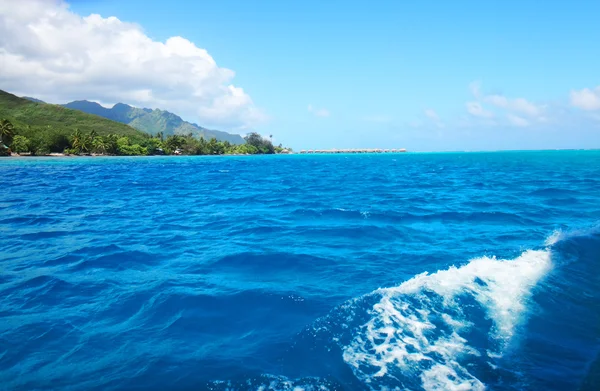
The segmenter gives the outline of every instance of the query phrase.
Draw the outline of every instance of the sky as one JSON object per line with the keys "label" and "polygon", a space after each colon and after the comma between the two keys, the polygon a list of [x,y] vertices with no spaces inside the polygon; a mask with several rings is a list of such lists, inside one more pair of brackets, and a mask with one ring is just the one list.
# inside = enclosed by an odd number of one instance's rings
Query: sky
{"label": "sky", "polygon": [[141,0],[0,0],[0,89],[57,103],[86,98],[108,106],[121,101],[135,106],[166,109],[202,126],[243,134],[254,130],[294,149],[357,148],[405,148],[416,151],[582,148],[600,148],[600,22],[600,0],[443,1],[374,0],[370,1],[188,0],[153,1]]}

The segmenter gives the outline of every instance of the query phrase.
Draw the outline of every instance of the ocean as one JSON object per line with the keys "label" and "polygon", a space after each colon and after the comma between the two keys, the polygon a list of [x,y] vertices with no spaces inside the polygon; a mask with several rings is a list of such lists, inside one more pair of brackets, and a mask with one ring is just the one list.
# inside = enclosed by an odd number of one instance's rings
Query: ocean
{"label": "ocean", "polygon": [[442,153],[209,157],[4,158],[0,165],[0,390],[600,390],[600,151],[541,151],[537,152]]}

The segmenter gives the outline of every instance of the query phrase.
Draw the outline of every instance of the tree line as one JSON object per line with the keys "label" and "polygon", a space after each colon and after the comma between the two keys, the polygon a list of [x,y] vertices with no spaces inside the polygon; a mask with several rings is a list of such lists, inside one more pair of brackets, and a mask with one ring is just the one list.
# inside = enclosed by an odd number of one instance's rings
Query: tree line
{"label": "tree line", "polygon": [[30,139],[19,133],[9,120],[1,120],[0,125],[0,154],[8,155],[12,152],[19,154],[26,153],[39,156],[47,155],[52,151],[60,151],[69,155],[84,155],[93,154],[131,156],[138,155],[163,155],[180,154],[184,155],[267,154],[281,153],[285,149],[280,145],[275,147],[270,140],[264,138],[257,133],[250,133],[245,138],[245,144],[232,144],[227,141],[219,141],[214,138],[207,140],[203,138],[196,138],[191,135],[170,135],[165,138],[162,132],[154,136],[149,136],[140,142],[132,143],[128,137],[115,134],[100,136],[93,130],[85,135],[78,129],[69,137],[62,135],[43,134],[39,137]]}

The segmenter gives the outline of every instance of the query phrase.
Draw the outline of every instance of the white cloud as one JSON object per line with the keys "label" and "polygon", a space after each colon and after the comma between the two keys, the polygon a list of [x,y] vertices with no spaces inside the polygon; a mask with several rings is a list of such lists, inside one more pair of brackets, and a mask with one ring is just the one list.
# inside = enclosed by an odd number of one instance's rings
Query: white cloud
{"label": "white cloud", "polygon": [[[505,118],[505,123],[509,125],[520,127],[550,122],[550,118],[546,115],[548,110],[547,106],[536,104],[524,98],[510,98],[503,95],[495,94],[487,95],[481,91],[481,84],[478,82],[472,82],[469,86],[472,94],[476,99],[465,104],[468,113],[475,117],[486,119],[493,118],[497,113],[500,119]],[[493,106],[496,110],[493,112],[484,108],[483,103]]]}
{"label": "white cloud", "polygon": [[330,112],[326,109],[322,108],[316,108],[311,104],[309,104],[307,109],[309,110],[307,111],[318,117],[328,117],[330,116]]}
{"label": "white cloud", "polygon": [[520,113],[531,117],[535,117],[540,115],[542,111],[542,108],[523,98],[510,99],[501,95],[490,95],[484,97],[485,102],[486,102],[500,108],[503,108],[513,112]]}
{"label": "white cloud", "polygon": [[525,119],[519,116],[512,114],[507,114],[507,118],[509,122],[510,123],[518,127],[525,127],[529,126],[530,122]]}
{"label": "white cloud", "polygon": [[579,91],[571,91],[570,96],[570,101],[572,106],[591,111],[594,110],[600,110],[600,85],[594,89],[585,88]]}
{"label": "white cloud", "polygon": [[541,115],[543,111],[543,107],[535,104],[523,98],[517,98],[512,101],[511,106],[514,111],[522,113],[530,116],[531,117],[537,117]]}
{"label": "white cloud", "polygon": [[139,106],[165,109],[198,121],[203,125],[242,129],[249,128],[266,120],[266,116],[256,107],[248,94],[231,83],[235,73],[231,70],[219,67],[209,53],[183,37],[172,37],[163,42],[153,40],[137,25],[121,21],[115,17],[104,18],[95,14],[83,17],[72,12],[62,0],[0,0],[0,85],[11,92],[40,98],[52,102],[61,103],[77,99],[89,99],[107,104],[121,102]]}
{"label": "white cloud", "polygon": [[444,128],[445,126],[444,122],[441,120],[439,116],[434,110],[429,108],[429,109],[424,110],[424,112],[425,116],[431,120],[438,128]]}
{"label": "white cloud", "polygon": [[437,113],[432,109],[426,109],[424,112],[427,117],[434,121],[439,121],[440,119]]}
{"label": "white cloud", "polygon": [[506,97],[499,95],[489,95],[484,98],[486,102],[491,104],[495,106],[504,108],[508,107],[508,100]]}
{"label": "white cloud", "polygon": [[485,109],[480,103],[475,101],[471,101],[466,103],[466,107],[468,112],[473,116],[481,118],[489,118],[493,117],[493,113],[492,112]]}

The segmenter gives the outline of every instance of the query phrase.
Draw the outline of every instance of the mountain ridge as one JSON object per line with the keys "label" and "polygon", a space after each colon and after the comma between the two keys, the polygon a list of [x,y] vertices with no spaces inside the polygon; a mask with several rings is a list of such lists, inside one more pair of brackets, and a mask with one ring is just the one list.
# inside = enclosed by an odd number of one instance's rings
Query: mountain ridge
{"label": "mountain ridge", "polygon": [[69,144],[69,139],[76,130],[86,134],[94,131],[101,136],[106,136],[110,134],[115,134],[121,137],[128,137],[132,143],[141,143],[148,139],[149,135],[128,125],[110,120],[106,118],[77,110],[73,110],[60,105],[50,104],[25,97],[20,97],[0,89],[0,119],[5,119],[11,122],[19,135],[25,136],[33,141],[38,141],[50,144],[50,152],[62,152]]}
{"label": "mountain ridge", "polygon": [[208,140],[214,138],[220,141],[227,141],[233,144],[243,144],[244,140],[241,135],[228,133],[223,131],[207,129],[196,124],[185,121],[179,116],[168,111],[159,109],[139,108],[123,103],[117,103],[111,108],[107,108],[95,102],[84,100],[77,100],[61,106],[68,108],[77,110],[96,115],[118,122],[125,124],[144,132],[154,135],[161,133],[165,136],[172,135],[186,135],[191,134],[196,137],[202,137]]}

